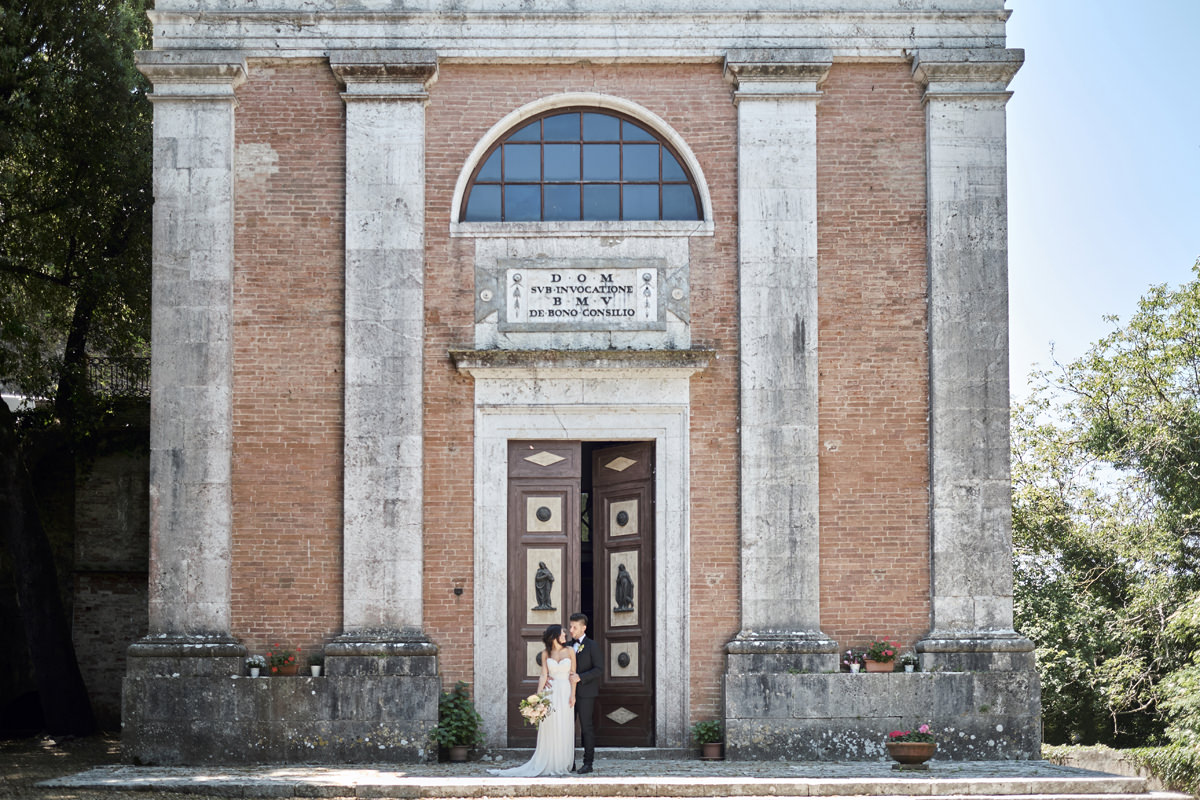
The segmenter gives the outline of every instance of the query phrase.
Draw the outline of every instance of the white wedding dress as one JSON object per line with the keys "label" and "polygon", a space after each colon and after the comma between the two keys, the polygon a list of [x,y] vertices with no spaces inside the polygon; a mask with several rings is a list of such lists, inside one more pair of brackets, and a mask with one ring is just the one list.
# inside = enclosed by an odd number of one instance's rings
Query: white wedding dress
{"label": "white wedding dress", "polygon": [[545,776],[566,776],[574,760],[574,708],[570,705],[571,687],[570,675],[571,669],[570,657],[556,660],[546,656],[551,689],[550,693],[551,709],[538,728],[536,746],[532,759],[520,766],[502,770],[488,769],[489,773],[501,776],[522,777]]}

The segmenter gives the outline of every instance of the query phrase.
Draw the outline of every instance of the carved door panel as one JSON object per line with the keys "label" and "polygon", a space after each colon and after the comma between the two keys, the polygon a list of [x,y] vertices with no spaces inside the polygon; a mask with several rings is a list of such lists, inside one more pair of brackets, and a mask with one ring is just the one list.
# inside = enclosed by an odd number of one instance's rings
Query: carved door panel
{"label": "carved door panel", "polygon": [[597,745],[602,746],[654,746],[654,590],[654,443],[639,442],[595,449],[592,454],[592,514],[595,600],[592,632],[605,648],[605,670],[596,704]]}
{"label": "carved door panel", "polygon": [[510,746],[534,746],[537,729],[524,723],[517,710],[517,700],[536,691],[540,670],[543,631],[549,624],[567,625],[569,615],[580,607],[579,571],[581,446],[579,442],[511,441],[508,453],[508,554],[509,604],[508,625],[508,738]]}

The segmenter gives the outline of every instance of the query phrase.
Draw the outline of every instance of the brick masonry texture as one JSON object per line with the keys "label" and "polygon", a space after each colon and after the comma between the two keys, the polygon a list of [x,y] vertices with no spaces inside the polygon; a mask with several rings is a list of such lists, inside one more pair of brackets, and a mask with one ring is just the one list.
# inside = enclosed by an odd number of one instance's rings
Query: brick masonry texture
{"label": "brick masonry texture", "polygon": [[236,118],[237,180],[234,299],[232,629],[253,652],[263,652],[273,641],[310,650],[340,632],[342,617],[341,547],[342,507],[345,110],[338,83],[324,60],[251,61],[248,81],[239,88]]}
{"label": "brick masonry texture", "polygon": [[827,77],[817,111],[820,424],[821,628],[845,649],[885,636],[911,647],[929,628],[928,394],[925,155],[924,114],[919,90],[905,64],[835,64]]}
{"label": "brick masonry texture", "polygon": [[[324,61],[252,61],[249,81],[238,90],[235,296],[233,629],[254,652],[278,640],[308,650],[340,631],[343,298],[344,108],[336,81]],[[560,92],[601,92],[645,105],[677,130],[699,158],[712,195],[715,235],[690,241],[693,346],[715,349],[712,367],[693,379],[691,432],[691,715],[701,719],[719,715],[724,644],[739,631],[739,582],[737,391],[736,110],[719,65],[586,65],[522,67],[443,64],[426,109],[425,630],[439,646],[443,684],[487,678],[473,674],[473,386],[451,366],[446,351],[473,342],[474,239],[447,236],[454,183],[472,147],[499,118],[530,101]],[[909,646],[928,629],[928,475],[924,151],[924,117],[918,89],[903,64],[838,64],[829,73],[818,108],[818,234],[820,307],[821,571],[822,628],[845,648],[885,634]],[[878,596],[893,598],[881,611]]]}
{"label": "brick masonry texture", "polygon": [[[691,433],[691,658],[691,709],[695,718],[718,714],[724,645],[738,631],[738,507],[736,247],[736,110],[719,65],[591,65],[503,67],[443,64],[427,108],[427,186],[426,343],[425,616],[428,632],[440,646],[443,683],[487,679],[472,675],[472,432],[473,390],[470,379],[456,373],[447,358],[447,348],[470,346],[473,340],[474,239],[448,239],[449,213],[455,181],[473,145],[505,114],[533,100],[563,92],[600,92],[642,104],[676,129],[697,155],[712,193],[716,236],[693,238],[690,247],[693,346],[716,349],[717,357],[708,371],[693,379]],[[452,594],[455,584],[465,587],[462,596]],[[667,629],[658,636],[678,635]]]}

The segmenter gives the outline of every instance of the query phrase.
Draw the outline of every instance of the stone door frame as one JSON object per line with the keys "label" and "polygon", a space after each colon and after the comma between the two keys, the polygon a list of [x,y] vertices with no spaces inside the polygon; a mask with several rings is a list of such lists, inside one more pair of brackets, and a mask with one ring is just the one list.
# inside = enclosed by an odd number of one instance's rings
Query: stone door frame
{"label": "stone door frame", "polygon": [[510,439],[655,442],[658,469],[655,478],[655,550],[659,555],[655,567],[655,627],[658,633],[655,656],[655,738],[659,747],[686,747],[689,697],[689,647],[687,621],[689,617],[689,377],[704,365],[667,367],[504,367],[459,361],[459,367],[475,377],[474,502],[475,672],[477,679],[473,688],[488,747],[506,747],[507,674],[497,675],[505,660],[496,657],[507,650],[507,446]]}

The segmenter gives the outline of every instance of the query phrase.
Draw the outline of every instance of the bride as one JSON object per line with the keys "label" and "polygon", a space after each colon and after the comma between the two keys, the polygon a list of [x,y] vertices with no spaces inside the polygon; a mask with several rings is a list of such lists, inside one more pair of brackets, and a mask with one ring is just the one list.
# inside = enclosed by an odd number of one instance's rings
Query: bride
{"label": "bride", "polygon": [[502,776],[529,777],[544,775],[555,776],[566,775],[574,760],[574,728],[575,682],[570,678],[576,672],[576,655],[574,649],[566,645],[566,632],[561,625],[550,625],[542,635],[545,648],[541,662],[541,674],[538,685],[538,693],[550,685],[551,710],[538,726],[536,749],[531,759],[523,765],[503,770],[489,769],[489,773]]}

